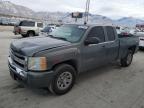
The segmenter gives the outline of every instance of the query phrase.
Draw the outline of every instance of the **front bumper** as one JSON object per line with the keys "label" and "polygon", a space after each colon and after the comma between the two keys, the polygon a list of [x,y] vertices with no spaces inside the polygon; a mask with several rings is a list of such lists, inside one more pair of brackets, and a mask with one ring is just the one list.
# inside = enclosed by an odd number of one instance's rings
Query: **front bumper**
{"label": "front bumper", "polygon": [[29,71],[27,72],[14,65],[8,60],[8,64],[10,72],[11,77],[15,80],[16,80],[21,83],[28,85],[28,86],[37,88],[48,87],[48,86],[53,78],[55,74],[54,73],[53,71],[41,72],[33,72]]}

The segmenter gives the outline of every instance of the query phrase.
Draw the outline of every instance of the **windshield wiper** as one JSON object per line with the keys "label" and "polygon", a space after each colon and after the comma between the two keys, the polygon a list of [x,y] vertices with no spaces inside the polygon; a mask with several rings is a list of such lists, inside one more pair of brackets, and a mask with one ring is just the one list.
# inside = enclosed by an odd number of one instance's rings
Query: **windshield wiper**
{"label": "windshield wiper", "polygon": [[48,35],[49,37],[58,39],[66,41],[68,41],[66,38],[62,37],[57,37],[52,35]]}
{"label": "windshield wiper", "polygon": [[54,38],[66,41],[68,41],[66,38],[62,37],[54,37]]}

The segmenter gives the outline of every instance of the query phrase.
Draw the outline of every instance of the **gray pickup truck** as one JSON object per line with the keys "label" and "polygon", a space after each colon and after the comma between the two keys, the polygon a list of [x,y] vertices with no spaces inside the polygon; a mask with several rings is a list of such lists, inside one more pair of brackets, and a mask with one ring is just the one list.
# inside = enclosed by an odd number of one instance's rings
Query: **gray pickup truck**
{"label": "gray pickup truck", "polygon": [[138,48],[139,41],[138,37],[131,35],[126,36],[122,35],[118,35],[115,28],[111,26],[86,25],[75,25],[69,24],[71,25],[64,25],[58,28],[51,33],[47,36],[32,37],[18,40],[11,43],[10,48],[10,54],[8,58],[8,64],[12,78],[27,85],[34,87],[47,87],[53,93],[59,95],[67,93],[73,86],[76,80],[76,76],[80,73],[92,70],[99,66],[116,61],[120,61],[121,66],[125,67],[130,65],[132,61],[134,52],[137,52]]}

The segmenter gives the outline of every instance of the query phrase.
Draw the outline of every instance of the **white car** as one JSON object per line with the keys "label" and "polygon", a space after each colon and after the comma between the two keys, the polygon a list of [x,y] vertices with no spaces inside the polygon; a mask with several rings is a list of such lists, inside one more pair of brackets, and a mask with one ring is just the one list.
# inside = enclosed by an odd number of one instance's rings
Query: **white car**
{"label": "white car", "polygon": [[139,40],[139,46],[140,48],[144,48],[144,35],[143,37],[139,37],[140,42]]}
{"label": "white car", "polygon": [[136,35],[139,36],[139,46],[140,48],[144,48],[144,32],[137,32]]}
{"label": "white car", "polygon": [[140,31],[142,32],[138,31],[134,33],[136,34],[135,35],[139,37],[139,46],[140,48],[144,48],[144,32]]}

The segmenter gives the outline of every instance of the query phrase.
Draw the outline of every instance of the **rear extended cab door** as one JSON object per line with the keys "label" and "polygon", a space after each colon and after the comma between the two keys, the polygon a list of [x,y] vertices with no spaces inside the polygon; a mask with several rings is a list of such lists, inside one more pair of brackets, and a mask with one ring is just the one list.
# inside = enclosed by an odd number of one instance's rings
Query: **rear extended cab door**
{"label": "rear extended cab door", "polygon": [[105,26],[104,29],[105,27],[106,40],[105,45],[106,55],[106,59],[108,62],[112,62],[118,59],[119,53],[119,41],[117,33],[115,28],[111,26]]}

